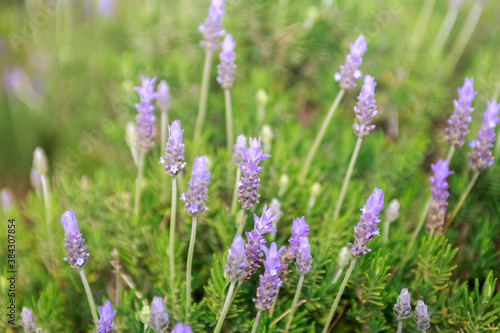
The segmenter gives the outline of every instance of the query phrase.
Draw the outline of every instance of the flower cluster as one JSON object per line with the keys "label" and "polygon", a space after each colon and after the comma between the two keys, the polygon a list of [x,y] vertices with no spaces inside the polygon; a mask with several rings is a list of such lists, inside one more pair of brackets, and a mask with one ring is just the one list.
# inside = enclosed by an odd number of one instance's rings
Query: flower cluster
{"label": "flower cluster", "polygon": [[171,333],[191,333],[192,331],[190,326],[185,326],[181,323],[177,323],[173,330],[172,329]]}
{"label": "flower cluster", "polygon": [[35,324],[36,320],[34,316],[33,315],[31,310],[25,307],[23,307],[21,314],[21,318],[20,325],[24,328],[24,332],[27,333],[36,332],[36,328],[37,329]]}
{"label": "flower cluster", "polygon": [[63,260],[68,262],[72,268],[81,269],[86,263],[89,255],[86,251],[88,246],[84,246],[84,240],[79,230],[78,225],[72,210],[69,210],[64,213],[61,218],[61,223],[64,229],[65,233],[65,241],[64,246],[66,250],[67,257],[63,258]]}
{"label": "flower cluster", "polygon": [[364,78],[364,83],[361,91],[358,97],[358,102],[354,109],[356,116],[355,123],[353,124],[353,128],[356,135],[360,138],[368,135],[370,131],[374,129],[376,125],[369,125],[372,120],[377,113],[377,108],[374,96],[375,96],[375,89],[376,83],[373,77],[367,74]]}
{"label": "flower cluster", "polygon": [[113,321],[114,317],[116,314],[117,310],[112,310],[111,302],[109,300],[107,301],[106,301],[103,307],[98,307],[99,316],[100,318],[97,322],[97,333],[111,333],[113,329],[114,325]]}
{"label": "flower cluster", "polygon": [[414,320],[417,326],[418,331],[419,330],[426,330],[431,327],[430,326],[430,315],[428,311],[427,312],[427,307],[425,303],[421,300],[418,300],[415,310]]}
{"label": "flower cluster", "polygon": [[441,233],[444,225],[447,202],[449,196],[448,189],[447,177],[454,173],[449,170],[448,161],[440,159],[436,164],[430,166],[435,176],[430,177],[431,189],[431,196],[432,196],[428,218],[427,225],[428,230],[435,228],[438,233]]}
{"label": "flower cluster", "polygon": [[181,125],[179,120],[175,120],[172,124],[168,126],[168,131],[169,135],[168,140],[166,144],[165,151],[165,155],[160,157],[159,164],[162,164],[165,172],[171,177],[177,176],[182,170],[186,164],[184,161],[184,146],[185,146],[182,142],[183,130],[181,130]]}
{"label": "flower cluster", "polygon": [[234,164],[239,168],[244,165],[245,161],[245,152],[247,148],[247,140],[245,136],[246,135],[241,134],[237,137],[236,144],[232,147],[234,147],[234,150],[232,159]]}
{"label": "flower cluster", "polygon": [[259,188],[261,187],[260,183],[259,174],[264,168],[257,165],[265,159],[272,156],[262,153],[261,138],[257,139],[249,138],[249,147],[244,149],[245,159],[245,163],[240,166],[243,175],[241,179],[238,183],[239,187],[239,195],[242,208],[246,210],[250,210],[257,203],[260,196],[258,193]]}
{"label": "flower cluster", "polygon": [[234,63],[235,57],[234,49],[236,42],[233,41],[231,34],[227,34],[221,44],[222,51],[221,51],[219,56],[220,60],[220,64],[217,66],[218,72],[217,82],[221,85],[222,89],[228,89],[232,87],[234,80],[234,70],[236,66]]}
{"label": "flower cluster", "polygon": [[139,87],[134,87],[140,98],[140,102],[134,105],[138,113],[136,117],[137,129],[137,147],[147,152],[153,146],[154,126],[155,117],[153,113],[155,107],[150,103],[159,96],[154,90],[154,86],[156,81],[156,78],[149,79],[144,77],[142,79],[142,85]]}
{"label": "flower cluster", "polygon": [[169,87],[166,81],[162,80],[158,85],[157,98],[157,106],[159,107],[160,111],[165,112],[170,108],[170,96]]}
{"label": "flower cluster", "polygon": [[299,247],[295,264],[301,275],[302,274],[303,275],[307,273],[311,270],[312,266],[312,262],[311,249],[308,239],[308,237],[301,237],[300,240]]}
{"label": "flower cluster", "polygon": [[188,184],[188,191],[181,194],[180,199],[185,202],[185,208],[188,213],[193,216],[197,215],[209,209],[205,205],[208,198],[207,193],[207,186],[209,183],[210,173],[206,169],[206,160],[204,156],[195,158],[192,169],[191,180]]}
{"label": "flower cluster", "polygon": [[350,89],[356,86],[355,81],[362,78],[362,72],[358,69],[361,64],[363,59],[362,57],[367,49],[366,41],[364,36],[360,35],[355,42],[350,44],[351,53],[347,55],[345,65],[341,66],[341,73],[335,73],[334,77],[336,81],[340,82],[340,87],[343,89]]}
{"label": "flower cluster", "polygon": [[395,316],[396,314],[397,320],[404,320],[410,317],[411,306],[410,299],[410,295],[407,288],[404,288],[398,297],[397,302],[394,306],[393,309]]}
{"label": "flower cluster", "polygon": [[453,101],[454,107],[454,111],[450,118],[447,122],[449,126],[446,130],[448,134],[447,137],[449,144],[456,149],[460,148],[464,143],[464,138],[469,132],[468,126],[471,121],[471,113],[475,110],[470,106],[477,92],[474,91],[473,82],[473,78],[466,77],[464,84],[461,88],[458,88],[459,99]]}
{"label": "flower cluster", "polygon": [[361,210],[362,214],[360,220],[354,229],[355,233],[355,241],[353,246],[352,242],[348,244],[352,256],[356,258],[360,257],[371,251],[371,249],[366,248],[366,244],[371,240],[374,235],[380,235],[380,231],[376,225],[381,222],[378,218],[379,213],[384,207],[383,194],[382,190],[375,188],[375,189],[371,196],[367,199],[366,204]]}
{"label": "flower cluster", "polygon": [[220,37],[224,35],[224,30],[222,30],[222,19],[224,12],[223,8],[224,6],[224,0],[212,0],[210,6],[208,10],[208,15],[204,23],[200,25],[198,29],[203,35],[203,40],[201,43],[202,47],[208,52],[213,52],[217,50],[218,46],[218,41]]}
{"label": "flower cluster", "polygon": [[291,232],[292,236],[289,240],[290,245],[289,250],[290,254],[294,255],[295,256],[297,255],[300,244],[300,239],[307,236],[309,233],[309,227],[306,223],[305,221],[305,217],[303,216],[304,217],[294,219],[293,222]]}
{"label": "flower cluster", "polygon": [[153,330],[157,333],[162,333],[166,332],[169,323],[168,320],[168,315],[165,306],[161,297],[156,296],[153,299],[150,313],[149,324]]}
{"label": "flower cluster", "polygon": [[282,266],[280,262],[280,253],[284,250],[284,246],[278,250],[275,242],[273,242],[269,249],[264,245],[261,246],[266,255],[266,260],[264,260],[265,271],[264,275],[260,275],[260,284],[257,290],[256,298],[252,300],[256,303],[256,308],[261,311],[267,310],[275,300],[278,292],[278,288],[283,284],[279,277],[278,273]]}
{"label": "flower cluster", "polygon": [[229,277],[231,281],[242,280],[245,276],[246,259],[245,250],[245,243],[242,237],[238,235],[236,235],[230,248],[228,251],[227,263],[225,268],[226,272]]}
{"label": "flower cluster", "polygon": [[495,137],[495,127],[499,120],[498,116],[499,114],[500,106],[494,98],[493,100],[487,102],[487,108],[483,115],[483,123],[477,134],[476,139],[471,141],[469,145],[472,151],[468,154],[470,159],[469,165],[476,171],[480,172],[485,170],[489,167],[494,164],[494,158],[490,150],[493,146],[492,143]]}

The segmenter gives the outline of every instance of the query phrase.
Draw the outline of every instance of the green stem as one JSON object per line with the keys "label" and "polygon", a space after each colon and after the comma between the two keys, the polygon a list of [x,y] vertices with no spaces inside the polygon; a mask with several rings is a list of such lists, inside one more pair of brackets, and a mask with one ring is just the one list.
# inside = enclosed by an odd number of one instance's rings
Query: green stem
{"label": "green stem", "polygon": [[357,258],[353,258],[346,274],[338,292],[334,302],[323,330],[322,333],[327,333],[331,322],[335,313],[335,311],[339,303],[341,297],[355,265]]}
{"label": "green stem", "polygon": [[49,215],[50,203],[50,194],[48,182],[48,178],[47,174],[41,174],[40,177],[42,185],[42,190],[47,217]]}
{"label": "green stem", "polygon": [[235,299],[240,287],[241,287],[242,282],[240,281],[238,281],[238,284],[237,284],[234,292],[233,293],[230,303],[231,305],[234,301],[234,299]]}
{"label": "green stem", "polygon": [[191,234],[190,242],[188,250],[187,264],[186,273],[186,315],[189,319],[189,311],[191,300],[191,274],[192,264],[194,249],[196,235],[196,231],[197,217],[195,214],[192,219],[192,223]]}
{"label": "green stem", "polygon": [[480,173],[479,171],[476,171],[473,176],[468,186],[462,195],[453,212],[448,219],[447,224],[446,222],[445,230],[448,228],[456,216],[458,212],[468,196],[476,181]]}
{"label": "green stem", "polygon": [[242,209],[240,212],[240,223],[238,229],[237,234],[241,236],[242,233],[244,228],[245,222],[246,214],[245,210]]}
{"label": "green stem", "polygon": [[255,318],[255,320],[253,325],[252,332],[250,333],[256,333],[257,329],[260,319],[262,311],[263,310],[259,310]]}
{"label": "green stem", "polygon": [[232,114],[232,110],[231,97],[230,90],[225,88],[224,93],[225,98],[226,130],[226,142],[228,154],[228,156],[231,156],[232,152],[232,145],[234,144],[233,139],[233,133]]}
{"label": "green stem", "polygon": [[238,186],[238,181],[240,180],[241,176],[241,171],[239,167],[237,167],[235,183],[234,188],[233,195],[230,212],[231,216],[234,216],[236,213],[236,209],[238,194],[239,187]]}
{"label": "green stem", "polygon": [[350,162],[345,176],[340,194],[337,202],[333,221],[337,221],[343,201],[345,197],[346,193],[352,174],[357,157],[359,153],[360,147],[362,142],[362,138],[358,138],[353,154],[352,154]]}
{"label": "green stem", "polygon": [[448,164],[450,164],[454,154],[455,150],[456,149],[452,146],[452,148],[451,146],[448,154],[447,157]]}
{"label": "green stem", "polygon": [[447,40],[456,20],[458,12],[458,6],[452,5],[448,7],[448,10],[438,33],[435,38],[433,43],[431,47],[431,54],[436,55],[440,54]]}
{"label": "green stem", "polygon": [[204,122],[206,112],[208,92],[209,84],[210,71],[212,56],[212,51],[207,51],[206,53],[203,72],[202,81],[199,104],[198,114],[195,125],[194,140],[196,144],[200,140]]}
{"label": "green stem", "polygon": [[135,221],[137,225],[140,209],[141,186],[142,185],[143,171],[144,167],[145,151],[141,148],[139,158],[138,175],[136,179],[136,189],[135,194],[134,211]]}
{"label": "green stem", "polygon": [[261,103],[258,104],[257,117],[257,122],[258,128],[262,128],[261,127],[264,121],[265,115],[265,104]]}
{"label": "green stem", "polygon": [[292,303],[291,310],[285,329],[284,333],[288,333],[289,330],[295,313],[298,301],[299,300],[305,274],[301,274],[297,287],[295,295]]}
{"label": "green stem", "polygon": [[83,270],[84,269],[79,269],[79,271],[84,287],[88,300],[94,322],[97,325],[98,318],[96,308],[92,294],[85,274]]}
{"label": "green stem", "polygon": [[436,0],[426,0],[423,5],[419,17],[417,24],[415,28],[415,31],[412,37],[411,43],[414,48],[418,47],[422,39],[425,34]]}
{"label": "green stem", "polygon": [[330,123],[333,116],[343,96],[344,96],[345,90],[341,89],[338,93],[333,103],[326,116],[311,148],[301,169],[298,180],[301,185],[304,181],[311,163],[326,132],[327,128]]}
{"label": "green stem", "polygon": [[398,326],[397,333],[402,333],[403,324],[403,320],[399,320],[398,322]]}
{"label": "green stem", "polygon": [[170,224],[169,247],[169,252],[170,274],[170,284],[172,299],[173,308],[175,308],[175,299],[176,295],[175,286],[175,264],[174,241],[175,237],[176,217],[177,195],[177,188],[176,177],[172,177],[172,200],[171,205]]}
{"label": "green stem", "polygon": [[232,302],[232,297],[236,282],[237,281],[232,281],[229,288],[223,308],[219,317],[219,319],[216,327],[215,328],[214,333],[216,333],[220,332],[220,331],[228,310]]}

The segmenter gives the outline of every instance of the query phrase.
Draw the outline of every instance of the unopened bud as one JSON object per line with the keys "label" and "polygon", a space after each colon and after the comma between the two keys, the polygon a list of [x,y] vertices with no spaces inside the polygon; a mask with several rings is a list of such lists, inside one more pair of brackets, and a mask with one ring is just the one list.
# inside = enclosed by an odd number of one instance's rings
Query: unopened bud
{"label": "unopened bud", "polygon": [[46,155],[42,148],[38,147],[37,147],[34,152],[33,162],[33,166],[40,176],[44,175],[47,173],[48,169],[48,164]]}
{"label": "unopened bud", "polygon": [[318,197],[321,193],[321,184],[317,182],[315,182],[311,187],[311,196],[316,197]]}
{"label": "unopened bud", "polygon": [[385,212],[386,217],[389,222],[390,223],[396,220],[399,216],[399,211],[400,205],[398,200],[397,199],[393,199],[389,204],[387,209]]}
{"label": "unopened bud", "polygon": [[256,100],[259,105],[266,105],[268,101],[268,96],[266,92],[262,89],[259,89],[256,95]]}

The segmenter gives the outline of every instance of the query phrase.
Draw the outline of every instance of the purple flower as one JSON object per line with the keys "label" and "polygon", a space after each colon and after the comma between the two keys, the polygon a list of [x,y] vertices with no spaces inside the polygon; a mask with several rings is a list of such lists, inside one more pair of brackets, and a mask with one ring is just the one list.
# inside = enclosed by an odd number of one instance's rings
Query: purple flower
{"label": "purple flower", "polygon": [[283,266],[280,262],[280,255],[284,248],[283,246],[279,251],[275,242],[274,241],[269,249],[263,245],[262,248],[266,255],[266,260],[264,260],[265,271],[264,275],[260,275],[260,284],[257,290],[257,297],[252,300],[256,303],[256,308],[261,311],[267,310],[275,301],[278,290],[278,288],[283,284],[278,275],[278,273]]}
{"label": "purple flower", "polygon": [[168,320],[168,315],[165,306],[161,297],[156,296],[153,299],[151,306],[149,324],[153,330],[157,333],[162,333],[166,332],[169,323]]}
{"label": "purple flower", "polygon": [[228,89],[232,87],[234,80],[234,70],[236,66],[234,63],[235,57],[234,48],[236,44],[233,40],[231,34],[227,34],[221,44],[222,51],[220,53],[220,64],[217,66],[218,72],[217,82],[221,85],[222,89]]}
{"label": "purple flower", "polygon": [[103,307],[98,307],[99,316],[100,318],[97,322],[97,333],[108,333],[112,332],[114,325],[113,321],[114,317],[116,314],[117,310],[112,310],[111,302],[109,300],[107,301],[106,301]]}
{"label": "purple flower", "polygon": [[448,161],[440,159],[436,164],[430,166],[435,176],[430,177],[432,199],[431,200],[427,225],[428,231],[435,227],[437,232],[441,233],[444,224],[447,202],[447,198],[449,197],[448,188],[447,177],[454,173],[449,170]]}
{"label": "purple flower", "polygon": [[181,125],[179,120],[175,120],[172,124],[168,126],[168,132],[169,137],[165,148],[165,155],[160,157],[159,164],[162,164],[165,172],[171,177],[174,177],[180,173],[186,164],[184,161],[184,146],[185,146],[182,142],[183,130],[181,130]]}
{"label": "purple flower", "polygon": [[307,236],[300,238],[299,246],[296,261],[295,263],[298,270],[299,270],[300,274],[304,275],[310,271],[312,267],[312,263],[311,248]]}
{"label": "purple flower", "polygon": [[474,91],[473,84],[473,78],[470,79],[466,77],[463,87],[458,89],[459,100],[453,100],[454,107],[454,111],[449,120],[447,121],[449,126],[446,130],[448,134],[447,137],[449,143],[456,149],[460,148],[464,143],[464,138],[469,132],[468,126],[472,119],[470,115],[475,110],[470,106],[477,92]]}
{"label": "purple flower", "polygon": [[411,313],[411,309],[410,296],[408,289],[404,288],[398,297],[397,302],[394,306],[393,309],[394,313],[397,317],[397,320],[404,320],[410,317]]}
{"label": "purple flower", "polygon": [[203,35],[203,40],[201,43],[202,47],[208,52],[213,52],[217,50],[219,42],[219,38],[225,34],[224,30],[222,30],[222,25],[221,23],[224,12],[223,8],[224,6],[224,0],[212,0],[210,6],[208,10],[208,16],[203,24],[200,25],[198,29]]}
{"label": "purple flower", "polygon": [[160,111],[165,112],[170,108],[170,98],[169,87],[165,80],[160,81],[160,82],[158,86],[157,96],[157,106],[159,107]]}
{"label": "purple flower", "polygon": [[62,259],[68,262],[72,268],[80,269],[86,264],[89,255],[86,251],[88,246],[84,246],[84,241],[78,227],[73,211],[69,210],[64,213],[61,218],[61,223],[64,229],[65,233],[65,241],[64,246],[66,250],[67,257]]}
{"label": "purple flower", "polygon": [[177,323],[173,330],[172,329],[171,333],[191,333],[191,327],[189,326],[184,326],[183,324],[179,323]]}
{"label": "purple flower", "polygon": [[225,268],[228,275],[231,281],[242,280],[245,276],[246,259],[245,250],[245,243],[242,237],[238,235],[236,235],[231,246],[228,250],[227,264]]}
{"label": "purple flower", "polygon": [[0,194],[1,206],[4,211],[6,211],[10,209],[13,205],[14,201],[14,198],[12,193],[8,188],[7,190],[6,188],[1,190]]}
{"label": "purple flower", "polygon": [[116,6],[115,0],[99,0],[98,3],[98,11],[100,15],[104,17],[108,17],[112,16],[115,12]]}
{"label": "purple flower", "polygon": [[300,240],[302,237],[306,237],[309,233],[309,227],[306,223],[305,221],[305,217],[303,216],[304,217],[294,219],[291,231],[292,236],[289,240],[290,245],[289,250],[289,251],[293,256],[297,255],[297,253],[299,246]]}
{"label": "purple flower", "polygon": [[377,227],[377,224],[381,222],[378,218],[380,211],[384,208],[383,195],[383,191],[375,187],[375,189],[371,196],[367,199],[366,204],[361,210],[362,214],[356,227],[354,227],[355,235],[355,244],[349,243],[350,251],[353,257],[357,258],[371,251],[371,249],[366,248],[366,244],[371,240],[374,235],[380,235],[380,231]]}
{"label": "purple flower", "polygon": [[362,73],[358,68],[361,64],[363,59],[361,58],[367,49],[366,41],[364,36],[360,35],[355,42],[350,44],[351,53],[347,55],[345,65],[341,66],[341,72],[334,75],[335,80],[340,82],[340,87],[343,89],[351,89],[357,85],[353,82],[362,78]]}
{"label": "purple flower", "polygon": [[35,318],[33,315],[31,310],[25,307],[23,307],[21,314],[21,318],[20,325],[24,328],[24,332],[27,333],[36,332]]}
{"label": "purple flower", "polygon": [[185,208],[187,212],[193,216],[197,215],[209,209],[205,205],[208,198],[207,193],[207,186],[209,183],[210,173],[206,169],[206,161],[204,156],[195,158],[192,169],[191,180],[188,184],[188,191],[181,194],[180,199],[185,202]]}
{"label": "purple flower", "polygon": [[258,201],[259,196],[258,190],[261,186],[259,176],[259,172],[263,170],[263,167],[259,167],[258,164],[265,159],[272,156],[262,153],[261,142],[260,136],[258,139],[249,138],[249,147],[244,149],[245,161],[244,165],[239,166],[243,175],[241,179],[238,183],[239,185],[239,194],[240,198],[239,202],[241,203],[243,209],[250,210]]}
{"label": "purple flower", "polygon": [[154,126],[155,117],[153,113],[155,107],[151,104],[154,99],[158,97],[158,93],[154,92],[154,85],[156,81],[156,78],[149,79],[144,77],[142,79],[142,85],[139,87],[134,87],[140,98],[140,102],[134,105],[138,113],[136,117],[137,127],[137,146],[141,149],[148,151],[153,146]]}
{"label": "purple flower", "polygon": [[424,330],[424,331],[430,328],[430,315],[425,304],[422,300],[418,300],[417,305],[415,309],[414,321],[415,321],[418,330]]}
{"label": "purple flower", "polygon": [[233,162],[237,167],[241,167],[245,162],[245,151],[247,148],[247,140],[245,136],[246,135],[241,134],[237,137],[236,144],[232,147],[234,147],[233,158],[232,157]]}
{"label": "purple flower", "polygon": [[377,109],[375,98],[375,89],[376,83],[373,77],[369,75],[365,75],[364,79],[364,83],[361,92],[358,97],[358,102],[354,109],[356,115],[356,119],[353,125],[354,132],[359,138],[363,138],[365,136],[369,134],[369,132],[375,128],[375,125],[369,125],[372,120],[377,113]]}
{"label": "purple flower", "polygon": [[496,98],[491,101],[487,101],[487,108],[483,115],[483,123],[476,136],[476,139],[471,141],[469,145],[471,151],[468,155],[470,159],[469,165],[476,171],[483,171],[494,164],[494,158],[490,149],[495,137],[495,127],[499,120],[498,116],[499,114],[500,104],[497,104]]}

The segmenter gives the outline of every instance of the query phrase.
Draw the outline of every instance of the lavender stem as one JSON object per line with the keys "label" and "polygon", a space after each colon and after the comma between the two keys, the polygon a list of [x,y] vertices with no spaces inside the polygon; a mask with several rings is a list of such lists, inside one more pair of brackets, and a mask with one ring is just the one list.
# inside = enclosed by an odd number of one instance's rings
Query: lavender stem
{"label": "lavender stem", "polygon": [[241,171],[239,167],[237,167],[236,177],[235,182],[231,207],[230,213],[232,217],[233,216],[236,214],[236,208],[238,197],[238,188],[239,190],[238,181],[240,180],[241,176]]}
{"label": "lavender stem", "polygon": [[139,158],[138,175],[136,179],[136,189],[135,194],[134,211],[135,221],[137,225],[140,209],[141,186],[142,182],[144,165],[145,156],[145,152],[144,149],[141,149],[140,152]]}
{"label": "lavender stem", "polygon": [[41,174],[40,177],[41,182],[42,186],[42,190],[43,194],[45,207],[47,212],[47,215],[49,215],[50,205],[50,193],[49,189],[48,180],[47,174]]}
{"label": "lavender stem", "polygon": [[197,215],[193,215],[192,220],[191,236],[188,251],[187,263],[186,272],[186,315],[189,319],[189,311],[191,300],[191,274],[192,264],[194,249],[196,235]]}
{"label": "lavender stem", "polygon": [[453,158],[454,152],[455,152],[455,148],[452,146],[451,145],[449,152],[447,156],[447,160],[449,164],[450,163],[452,158]]}
{"label": "lavender stem", "polygon": [[200,140],[204,122],[206,112],[208,92],[210,72],[212,59],[212,51],[206,51],[201,87],[201,91],[200,95],[198,115],[196,120],[194,138],[195,144],[197,144]]}
{"label": "lavender stem", "polygon": [[295,295],[292,304],[291,309],[287,323],[285,329],[284,333],[288,333],[289,330],[295,313],[296,311],[297,304],[300,297],[300,295],[304,279],[305,274],[301,274],[297,287]]}
{"label": "lavender stem", "polygon": [[244,228],[246,216],[245,210],[241,209],[243,210],[240,210],[240,221],[237,234],[241,236],[242,233]]}
{"label": "lavender stem", "polygon": [[449,5],[446,15],[443,21],[439,31],[432,45],[430,54],[432,54],[436,56],[440,54],[447,40],[456,20],[458,12],[459,6]]}
{"label": "lavender stem", "polygon": [[170,285],[172,301],[173,308],[175,308],[175,299],[176,295],[175,288],[175,271],[174,242],[175,236],[176,218],[177,194],[177,187],[176,178],[178,177],[172,177],[172,200],[171,205],[170,224],[169,247],[169,253],[170,275]]}
{"label": "lavender stem", "polygon": [[232,281],[229,288],[223,308],[219,317],[219,319],[217,325],[214,330],[214,333],[216,333],[220,332],[220,331],[228,310],[232,301],[232,297],[234,290],[236,282],[237,281]]}
{"label": "lavender stem", "polygon": [[95,324],[97,325],[98,318],[94,301],[86,276],[83,270],[84,269],[79,269],[80,276],[82,280],[84,287],[89,303],[89,305],[91,309],[91,313]]}
{"label": "lavender stem", "polygon": [[259,310],[255,318],[255,320],[253,325],[252,332],[250,333],[256,333],[257,329],[260,319],[262,311],[263,310]]}
{"label": "lavender stem", "polygon": [[231,96],[230,89],[224,89],[225,102],[225,106],[226,124],[226,142],[228,154],[230,157],[232,153],[233,137],[233,132],[232,113]]}
{"label": "lavender stem", "polygon": [[420,13],[414,33],[412,37],[411,44],[414,47],[419,47],[420,42],[424,35],[434,8],[436,0],[426,0],[424,3]]}
{"label": "lavender stem", "polygon": [[399,320],[398,322],[398,326],[397,333],[402,333],[403,324],[403,320]]}
{"label": "lavender stem", "polygon": [[459,201],[456,205],[454,210],[450,216],[449,216],[448,220],[444,229],[446,230],[450,225],[456,216],[458,212],[468,196],[476,181],[479,176],[480,172],[476,171],[473,176],[468,186],[462,195]]}

